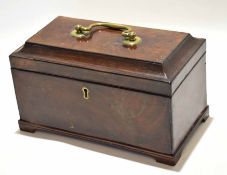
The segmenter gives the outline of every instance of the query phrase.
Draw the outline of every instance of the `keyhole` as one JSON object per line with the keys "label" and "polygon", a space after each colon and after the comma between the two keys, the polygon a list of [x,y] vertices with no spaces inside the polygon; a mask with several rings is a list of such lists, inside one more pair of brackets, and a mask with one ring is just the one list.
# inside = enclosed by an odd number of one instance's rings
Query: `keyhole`
{"label": "keyhole", "polygon": [[89,99],[89,92],[88,88],[84,87],[82,89],[84,99]]}

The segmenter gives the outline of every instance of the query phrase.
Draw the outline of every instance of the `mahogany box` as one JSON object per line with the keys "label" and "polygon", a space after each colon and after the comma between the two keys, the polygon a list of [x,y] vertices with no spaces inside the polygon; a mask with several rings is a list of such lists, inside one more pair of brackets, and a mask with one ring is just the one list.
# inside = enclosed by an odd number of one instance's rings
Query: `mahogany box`
{"label": "mahogany box", "polygon": [[208,111],[206,89],[206,39],[195,38],[187,33],[107,23],[63,17],[58,17],[26,41],[24,45],[10,55],[10,60],[12,73],[20,117],[19,126],[22,131],[34,132],[38,130],[46,131],[105,144],[150,156],[159,162],[171,165],[175,165],[179,159],[185,145],[200,123],[208,118]]}

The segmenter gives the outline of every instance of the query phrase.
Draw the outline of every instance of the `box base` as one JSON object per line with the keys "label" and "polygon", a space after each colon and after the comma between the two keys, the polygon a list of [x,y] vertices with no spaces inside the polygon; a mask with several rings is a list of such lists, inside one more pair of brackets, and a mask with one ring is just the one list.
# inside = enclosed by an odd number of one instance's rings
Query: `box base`
{"label": "box base", "polygon": [[32,123],[27,121],[21,120],[18,121],[20,129],[20,130],[25,131],[32,133],[33,133],[37,130],[40,130],[49,132],[62,135],[73,137],[86,140],[100,143],[124,149],[142,154],[150,156],[156,160],[157,162],[173,166],[177,163],[181,156],[183,149],[188,141],[192,135],[196,130],[201,123],[206,121],[209,116],[209,107],[207,106],[203,111],[196,121],[195,121],[193,125],[189,131],[186,136],[177,149],[174,154],[170,155],[157,152],[126,144],[112,141],[95,137],[81,134],[59,129],[46,126],[44,126]]}

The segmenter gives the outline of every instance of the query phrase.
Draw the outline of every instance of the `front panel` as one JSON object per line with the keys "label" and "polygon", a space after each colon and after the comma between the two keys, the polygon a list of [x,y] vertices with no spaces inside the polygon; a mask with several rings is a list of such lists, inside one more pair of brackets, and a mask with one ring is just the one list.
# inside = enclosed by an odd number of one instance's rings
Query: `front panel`
{"label": "front panel", "polygon": [[94,137],[134,146],[163,153],[170,154],[171,150],[170,107],[170,98],[128,90],[112,87],[60,77],[12,69],[19,109],[21,119],[32,123],[82,134]]}

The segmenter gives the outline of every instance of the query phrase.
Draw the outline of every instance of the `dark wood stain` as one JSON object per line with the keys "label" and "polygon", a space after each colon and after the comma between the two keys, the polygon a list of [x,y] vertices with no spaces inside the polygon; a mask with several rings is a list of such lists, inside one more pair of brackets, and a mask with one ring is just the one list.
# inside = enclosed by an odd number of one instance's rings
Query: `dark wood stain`
{"label": "dark wood stain", "polygon": [[[103,28],[93,34],[92,38],[86,41],[82,41],[70,36],[69,34],[73,29],[76,24],[80,24],[86,26],[92,23],[95,23],[96,21],[78,19],[62,17],[58,17],[53,21],[46,27],[41,30],[27,41],[27,43],[30,43],[51,46],[61,48],[86,52],[91,53],[97,53],[105,55],[119,56],[119,57],[136,59],[144,61],[149,61],[153,62],[160,63],[164,62],[177,46],[187,37],[188,33],[168,31],[156,29],[151,29],[133,26],[133,30],[142,38],[142,44],[138,45],[138,49],[134,49],[126,48],[122,47],[122,39],[120,33],[120,31]],[[167,47],[162,47],[165,45]]]}
{"label": "dark wood stain", "polygon": [[[19,125],[21,130],[32,132],[39,130],[47,131],[115,146],[151,156],[160,162],[171,165],[175,165],[179,159],[185,145],[201,122],[206,120],[209,114],[206,98],[205,48],[205,39],[197,39],[186,33],[138,27],[132,27],[140,37],[144,40],[137,48],[131,49],[122,46],[119,31],[99,28],[87,42],[79,41],[69,35],[75,24],[87,25],[95,21],[84,20],[62,17],[58,17],[43,29],[26,41],[24,45],[10,55],[10,61],[20,116]],[[89,91],[89,98],[85,100],[83,92],[84,86]]]}

